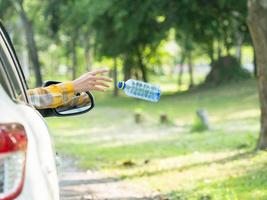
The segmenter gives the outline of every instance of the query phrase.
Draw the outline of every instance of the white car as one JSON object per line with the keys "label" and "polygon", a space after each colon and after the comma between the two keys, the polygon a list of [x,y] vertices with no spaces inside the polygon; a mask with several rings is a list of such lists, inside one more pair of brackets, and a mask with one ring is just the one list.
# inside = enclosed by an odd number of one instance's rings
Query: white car
{"label": "white car", "polygon": [[[55,158],[48,128],[42,116],[62,116],[85,113],[94,107],[92,94],[88,93],[92,103],[86,107],[80,108],[68,108],[59,110],[55,109],[49,109],[38,111],[28,103],[26,92],[27,86],[25,79],[11,42],[2,24],[0,24],[0,200],[9,200],[13,199],[30,200],[59,200],[59,190],[57,172],[55,162]],[[49,82],[46,84],[51,84],[55,82]]]}

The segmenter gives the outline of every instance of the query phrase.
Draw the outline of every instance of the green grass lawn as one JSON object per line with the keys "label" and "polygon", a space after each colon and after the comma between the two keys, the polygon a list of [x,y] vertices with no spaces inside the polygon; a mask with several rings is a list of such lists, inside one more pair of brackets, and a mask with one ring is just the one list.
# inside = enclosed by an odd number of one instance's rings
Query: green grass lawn
{"label": "green grass lawn", "polygon": [[[254,80],[221,86],[217,88],[204,89],[178,94],[164,94],[158,103],[151,103],[127,97],[121,94],[119,98],[112,98],[110,94],[96,94],[96,108],[91,112],[80,116],[64,118],[51,118],[47,120],[54,137],[57,151],[77,158],[80,162],[80,167],[101,170],[124,181],[131,182],[141,185],[148,190],[155,190],[167,196],[171,199],[203,199],[234,200],[267,199],[267,152],[254,152],[257,141],[259,129],[259,105],[256,84]],[[209,112],[210,130],[202,132],[191,132],[195,122],[196,109],[203,108]],[[159,124],[159,118],[160,114],[167,114],[170,122],[164,125]],[[142,115],[142,124],[134,124],[134,115],[137,111]]]}

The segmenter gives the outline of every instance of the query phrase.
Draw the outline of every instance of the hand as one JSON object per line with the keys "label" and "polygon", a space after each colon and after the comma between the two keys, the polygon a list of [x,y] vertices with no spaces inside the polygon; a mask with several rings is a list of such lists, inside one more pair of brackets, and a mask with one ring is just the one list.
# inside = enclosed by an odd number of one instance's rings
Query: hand
{"label": "hand", "polygon": [[89,72],[72,81],[74,88],[74,90],[76,93],[89,91],[93,90],[96,91],[100,91],[104,92],[106,88],[110,87],[109,86],[108,82],[112,82],[112,79],[109,78],[104,76],[98,76],[96,75],[101,75],[108,72],[108,70],[106,69],[100,69],[90,72]]}

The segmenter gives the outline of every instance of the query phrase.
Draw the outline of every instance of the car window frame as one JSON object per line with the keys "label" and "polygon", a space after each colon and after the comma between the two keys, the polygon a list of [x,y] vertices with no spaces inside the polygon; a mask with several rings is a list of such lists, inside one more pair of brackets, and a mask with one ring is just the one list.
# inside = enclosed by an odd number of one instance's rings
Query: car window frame
{"label": "car window frame", "polygon": [[[10,57],[12,61],[13,65],[11,65],[12,69],[12,72],[13,70],[15,75],[18,82],[19,86],[23,96],[23,99],[25,99],[25,101],[20,101],[17,99],[15,94],[16,94],[15,90],[16,89],[12,88],[13,97],[11,98],[16,101],[23,102],[27,103],[25,104],[29,104],[29,102],[28,97],[26,93],[28,87],[27,84],[24,74],[21,68],[20,64],[16,55],[15,50],[9,36],[1,22],[0,23],[0,38],[3,42],[9,54],[10,55],[5,55]],[[3,64],[3,69],[5,72],[10,83],[11,82],[12,82],[6,70],[4,65]],[[12,86],[12,84],[8,83]]]}
{"label": "car window frame", "polygon": [[[10,73],[12,73],[14,74],[15,78],[16,79],[17,79],[17,75],[16,77],[14,73],[13,73],[13,69],[11,69],[11,72],[8,71],[6,64],[2,55],[0,55],[0,63],[1,73],[3,74],[4,80],[4,84],[7,85],[8,85],[8,91],[6,91],[12,99],[16,101],[17,100],[16,95],[17,97],[17,91],[16,87],[13,83],[13,79],[10,75]],[[20,91],[20,84],[18,80],[16,80],[16,81]],[[1,35],[0,38],[0,45],[5,42],[2,41]],[[6,50],[4,48],[6,47],[3,47],[3,53],[2,51],[0,54],[4,53],[5,54],[6,54],[5,52]],[[5,59],[9,59],[8,57]],[[9,62],[9,60],[6,61]],[[3,55],[6,56],[8,55]],[[12,67],[11,65],[10,67]]]}
{"label": "car window frame", "polygon": [[[2,75],[3,79],[3,83],[0,83],[3,88],[13,100],[15,97],[14,91],[11,85],[10,86],[10,81],[5,69],[3,66],[3,63],[0,57],[0,74]],[[4,87],[3,85],[4,83]]]}

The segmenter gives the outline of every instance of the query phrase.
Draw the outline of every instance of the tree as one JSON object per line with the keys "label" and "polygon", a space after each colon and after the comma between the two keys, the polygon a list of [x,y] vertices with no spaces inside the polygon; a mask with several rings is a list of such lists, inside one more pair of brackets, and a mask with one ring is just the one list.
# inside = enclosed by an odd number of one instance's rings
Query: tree
{"label": "tree", "polygon": [[262,0],[248,0],[248,9],[249,13],[247,21],[252,38],[254,47],[255,47],[257,67],[258,79],[258,86],[260,102],[261,112],[261,122],[260,135],[258,143],[258,149],[267,149],[267,5],[266,1]]}
{"label": "tree", "polygon": [[14,16],[14,12],[13,14],[14,7],[18,13],[24,28],[24,30],[26,41],[29,57],[31,61],[35,76],[35,84],[36,86],[40,86],[42,84],[42,80],[41,69],[38,55],[38,51],[34,35],[34,29],[32,23],[33,23],[29,18],[25,10],[24,5],[24,0],[8,1],[2,0],[0,3],[1,18],[7,17],[4,19],[8,21],[10,17]]}
{"label": "tree", "polygon": [[24,24],[24,29],[26,38],[29,56],[31,60],[33,66],[35,77],[36,82],[35,85],[37,86],[41,86],[42,84],[42,78],[38,53],[38,51],[34,36],[34,32],[33,28],[32,23],[29,19],[25,11],[23,3],[24,3],[24,0],[16,0],[18,1],[14,1],[14,5],[18,12],[21,19],[23,26]]}
{"label": "tree", "polygon": [[[92,54],[91,50],[92,48],[91,39],[92,35],[91,24],[91,14],[88,9],[89,9],[91,1],[83,0],[79,1],[67,0],[49,0],[47,3],[44,14],[49,23],[50,37],[55,41],[60,44],[64,46],[68,57],[70,57],[71,63],[71,68],[72,78],[75,79],[78,74],[78,62],[77,47],[83,47],[84,51],[85,67],[83,67],[84,72],[92,69]],[[61,40],[62,36],[64,36],[64,40]]]}
{"label": "tree", "polygon": [[[212,68],[216,60],[218,60],[223,56],[228,56],[231,54],[230,49],[236,45],[239,50],[237,54],[240,60],[241,56],[241,47],[247,35],[248,30],[245,21],[247,12],[245,0],[238,1],[230,0],[219,0],[215,1],[203,0],[193,0],[191,1],[164,1],[166,6],[162,7],[168,12],[165,12],[166,19],[168,26],[174,28],[177,34],[176,38],[178,43],[182,48],[182,50],[187,52],[186,55],[189,66],[190,66],[190,55],[197,50],[202,52],[203,54],[207,54],[210,58]],[[223,74],[215,72],[220,76],[223,78]],[[226,49],[226,54],[221,50]],[[231,68],[226,68],[227,70],[231,70]],[[228,74],[233,74],[233,72],[229,72]],[[229,80],[229,76],[225,79]],[[193,71],[190,67],[190,72]]]}
{"label": "tree", "polygon": [[[129,0],[123,1],[114,0],[112,1],[101,1],[104,6],[102,12],[98,12],[93,21],[92,25],[97,34],[95,40],[97,47],[97,51],[100,56],[116,57],[121,56],[124,60],[124,76],[127,79],[134,74],[139,79],[139,73],[144,81],[148,81],[147,65],[146,61],[147,54],[143,53],[149,48],[152,52],[155,51],[160,41],[166,36],[162,30],[164,22],[157,21],[157,18],[162,10],[158,9],[162,1],[150,1],[152,0],[145,1],[139,0],[133,1]],[[99,1],[92,1],[90,6],[95,7],[94,3],[99,5]]]}
{"label": "tree", "polygon": [[113,75],[114,89],[113,94],[114,96],[118,96],[118,88],[117,87],[118,79],[117,75],[118,77],[117,64],[117,60],[115,57],[113,60],[114,64],[113,69]]}

